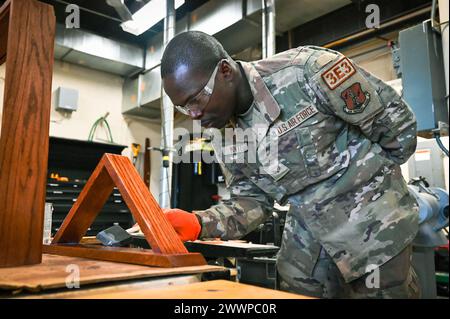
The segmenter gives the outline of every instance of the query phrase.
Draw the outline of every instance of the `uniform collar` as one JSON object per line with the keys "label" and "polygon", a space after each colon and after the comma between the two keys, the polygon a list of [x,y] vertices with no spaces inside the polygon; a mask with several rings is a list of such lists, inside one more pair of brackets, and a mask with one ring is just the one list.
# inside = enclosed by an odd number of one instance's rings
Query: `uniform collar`
{"label": "uniform collar", "polygon": [[261,113],[256,117],[263,120],[264,124],[268,126],[276,120],[280,114],[280,107],[276,101],[267,87],[264,81],[252,63],[237,61],[242,67],[249,83],[254,99],[254,103],[252,106],[253,112]]}

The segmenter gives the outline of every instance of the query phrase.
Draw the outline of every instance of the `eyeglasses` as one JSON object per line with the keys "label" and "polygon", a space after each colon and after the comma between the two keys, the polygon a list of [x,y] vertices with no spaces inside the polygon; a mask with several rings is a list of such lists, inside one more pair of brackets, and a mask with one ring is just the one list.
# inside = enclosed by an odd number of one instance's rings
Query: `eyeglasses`
{"label": "eyeglasses", "polygon": [[214,70],[210,78],[204,88],[197,94],[193,97],[183,106],[175,105],[175,108],[180,112],[186,115],[190,116],[196,111],[204,111],[209,102],[211,96],[213,92],[215,84],[215,79],[219,66],[223,61],[227,61],[224,59],[219,61]]}

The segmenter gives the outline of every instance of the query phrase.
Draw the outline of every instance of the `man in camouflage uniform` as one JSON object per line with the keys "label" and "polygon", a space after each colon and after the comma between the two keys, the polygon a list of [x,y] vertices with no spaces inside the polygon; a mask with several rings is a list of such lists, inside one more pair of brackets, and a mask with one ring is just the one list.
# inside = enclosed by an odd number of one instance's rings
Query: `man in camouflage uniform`
{"label": "man in camouflage uniform", "polygon": [[[217,152],[231,195],[230,199],[203,211],[194,211],[195,215],[177,210],[168,210],[169,218],[180,235],[194,231],[183,240],[202,238],[238,239],[253,230],[271,216],[274,202],[290,205],[277,262],[281,289],[312,296],[330,298],[411,298],[420,296],[417,277],[411,265],[411,243],[418,229],[418,208],[414,198],[410,196],[399,165],[406,162],[416,148],[416,119],[410,108],[393,89],[336,51],[310,46],[301,47],[278,54],[268,59],[250,63],[233,61],[214,38],[200,32],[186,32],[175,37],[167,47],[162,60],[162,76],[165,90],[179,110],[202,122],[202,126],[221,129],[230,120],[236,128],[253,130],[256,139],[226,145]],[[274,141],[278,147],[277,157],[263,156]],[[247,160],[253,148],[257,161],[232,161],[243,155]]]}

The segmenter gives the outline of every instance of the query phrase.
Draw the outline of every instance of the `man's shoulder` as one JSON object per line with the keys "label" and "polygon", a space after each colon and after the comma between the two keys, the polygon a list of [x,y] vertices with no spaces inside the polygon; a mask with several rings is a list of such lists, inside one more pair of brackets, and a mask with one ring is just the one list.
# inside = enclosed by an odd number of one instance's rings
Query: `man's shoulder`
{"label": "man's shoulder", "polygon": [[255,68],[263,78],[270,76],[284,69],[291,67],[309,68],[313,65],[318,63],[323,65],[339,56],[339,53],[333,50],[321,47],[308,45],[309,46],[302,46],[281,52],[273,56],[266,59],[259,60],[252,62]]}
{"label": "man's shoulder", "polygon": [[298,47],[285,51],[281,52],[268,58],[252,62],[255,68],[261,76],[261,77],[265,78],[271,76],[279,71],[299,63],[300,61],[310,54],[308,47]]}

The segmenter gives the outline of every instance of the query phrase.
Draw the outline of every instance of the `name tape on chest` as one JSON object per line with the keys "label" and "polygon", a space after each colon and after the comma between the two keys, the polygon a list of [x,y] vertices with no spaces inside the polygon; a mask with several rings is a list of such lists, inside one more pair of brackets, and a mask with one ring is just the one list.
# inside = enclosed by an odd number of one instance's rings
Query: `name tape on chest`
{"label": "name tape on chest", "polygon": [[318,113],[318,111],[316,107],[312,105],[300,111],[286,121],[281,123],[275,127],[277,135],[281,136],[298,126],[313,116]]}
{"label": "name tape on chest", "polygon": [[324,82],[326,83],[330,90],[334,90],[354,74],[357,72],[355,68],[348,58],[344,57],[337,62],[331,67],[321,75]]}
{"label": "name tape on chest", "polygon": [[238,144],[234,144],[228,145],[223,147],[223,155],[232,155],[242,153],[247,151],[248,149],[248,145],[245,143],[236,143]]}

